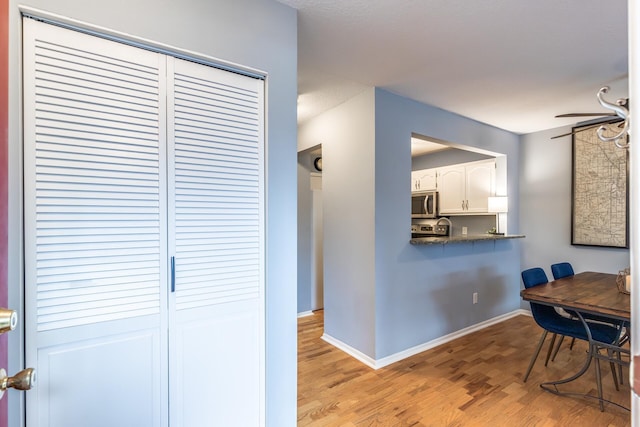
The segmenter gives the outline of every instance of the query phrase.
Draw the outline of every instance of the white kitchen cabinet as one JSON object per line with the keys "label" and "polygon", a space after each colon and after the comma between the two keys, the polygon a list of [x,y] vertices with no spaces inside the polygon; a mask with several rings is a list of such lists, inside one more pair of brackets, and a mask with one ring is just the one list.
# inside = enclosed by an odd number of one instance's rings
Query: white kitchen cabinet
{"label": "white kitchen cabinet", "polygon": [[448,215],[488,213],[488,197],[495,194],[495,161],[492,159],[438,168],[439,214]]}
{"label": "white kitchen cabinet", "polygon": [[486,213],[488,210],[488,197],[495,195],[495,160],[491,160],[470,164],[466,166],[466,207],[468,213]]}
{"label": "white kitchen cabinet", "polygon": [[431,169],[427,169],[412,171],[411,177],[412,179],[412,185],[411,190],[412,192],[430,190],[435,190],[437,187],[437,171],[436,167]]}
{"label": "white kitchen cabinet", "polygon": [[463,165],[452,166],[440,168],[438,195],[439,199],[439,210],[440,214],[460,214],[465,213],[465,202],[466,198],[465,183],[465,169]]}

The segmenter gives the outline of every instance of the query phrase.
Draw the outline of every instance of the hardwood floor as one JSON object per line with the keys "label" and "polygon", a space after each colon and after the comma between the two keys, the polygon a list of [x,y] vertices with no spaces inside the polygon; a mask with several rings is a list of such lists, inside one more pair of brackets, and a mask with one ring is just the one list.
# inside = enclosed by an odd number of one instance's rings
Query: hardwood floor
{"label": "hardwood floor", "polygon": [[[568,348],[570,339],[565,341],[555,361],[544,367],[544,358],[548,343],[544,347],[526,384],[521,381],[542,331],[531,317],[521,315],[375,371],[322,340],[324,314],[320,311],[313,315],[298,319],[298,426],[546,426],[631,426],[630,412],[609,404],[601,413],[596,399],[556,396],[539,388],[541,382],[563,378],[578,371],[585,359],[586,343],[577,341],[572,351]],[[624,382],[619,391],[615,391],[609,365],[602,363],[604,397],[630,408],[629,371],[623,368]],[[562,391],[574,391],[596,395],[595,369],[593,363],[587,373],[578,380],[563,387]]]}

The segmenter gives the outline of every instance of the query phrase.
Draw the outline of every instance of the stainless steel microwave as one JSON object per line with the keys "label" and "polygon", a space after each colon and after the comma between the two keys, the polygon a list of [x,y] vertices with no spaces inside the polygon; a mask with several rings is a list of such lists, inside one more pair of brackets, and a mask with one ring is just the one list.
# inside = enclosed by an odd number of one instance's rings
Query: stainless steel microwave
{"label": "stainless steel microwave", "polygon": [[438,193],[435,191],[428,191],[412,192],[411,196],[412,200],[411,204],[412,208],[411,215],[412,218],[437,218],[438,212]]}

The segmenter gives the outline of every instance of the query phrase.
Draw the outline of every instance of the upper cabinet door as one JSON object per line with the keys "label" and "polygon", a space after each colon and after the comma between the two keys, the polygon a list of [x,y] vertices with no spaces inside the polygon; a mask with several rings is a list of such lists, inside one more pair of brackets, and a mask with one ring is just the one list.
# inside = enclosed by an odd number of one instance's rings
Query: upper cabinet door
{"label": "upper cabinet door", "polygon": [[412,171],[411,174],[411,191],[414,192],[419,191],[419,173],[423,171],[416,170],[418,171]]}
{"label": "upper cabinet door", "polygon": [[411,178],[412,176],[412,185],[411,192],[430,190],[435,190],[437,187],[437,169],[433,168],[431,169],[427,169],[412,171]]}
{"label": "upper cabinet door", "polygon": [[494,185],[495,179],[495,161],[491,160],[490,161],[471,164],[466,167],[466,199],[467,201],[466,208],[467,213],[486,213],[488,209],[488,197],[495,195]]}
{"label": "upper cabinet door", "polygon": [[439,169],[438,184],[439,208],[440,214],[458,214],[465,213],[466,206],[465,205],[465,169],[463,165],[456,165]]}
{"label": "upper cabinet door", "polygon": [[434,167],[434,169],[428,169],[419,171],[418,178],[419,185],[421,190],[435,190],[437,187],[437,171]]}

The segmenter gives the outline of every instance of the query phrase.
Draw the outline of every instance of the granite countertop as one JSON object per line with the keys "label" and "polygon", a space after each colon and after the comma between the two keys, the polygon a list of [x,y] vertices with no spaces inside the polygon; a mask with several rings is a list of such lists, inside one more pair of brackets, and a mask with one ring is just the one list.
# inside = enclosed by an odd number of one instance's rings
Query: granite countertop
{"label": "granite countertop", "polygon": [[426,245],[441,244],[458,243],[494,240],[501,240],[522,238],[526,235],[517,235],[513,234],[509,235],[487,234],[480,234],[478,235],[457,235],[449,237],[427,237],[413,238],[410,240],[410,244],[415,245]]}

